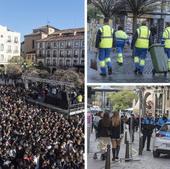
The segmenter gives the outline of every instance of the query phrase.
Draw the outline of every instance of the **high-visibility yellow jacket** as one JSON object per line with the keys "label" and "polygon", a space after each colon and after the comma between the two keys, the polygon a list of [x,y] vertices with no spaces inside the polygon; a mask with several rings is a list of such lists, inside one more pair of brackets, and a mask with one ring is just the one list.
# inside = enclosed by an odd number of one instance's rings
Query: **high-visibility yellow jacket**
{"label": "high-visibility yellow jacket", "polygon": [[99,44],[99,48],[112,48],[113,42],[113,29],[108,25],[104,25],[104,26],[100,28],[101,36],[101,40]]}
{"label": "high-visibility yellow jacket", "polygon": [[170,27],[169,27],[165,28],[165,29],[163,33],[163,38],[165,41],[165,48],[170,48]]}
{"label": "high-visibility yellow jacket", "polygon": [[128,35],[122,30],[119,30],[115,32],[115,37],[118,39],[127,40],[128,39]]}
{"label": "high-visibility yellow jacket", "polygon": [[140,26],[137,30],[138,37],[135,43],[135,47],[140,48],[149,48],[149,43],[150,31],[148,27],[146,26]]}
{"label": "high-visibility yellow jacket", "polygon": [[77,98],[78,103],[82,103],[83,99],[83,96],[82,95],[78,95]]}

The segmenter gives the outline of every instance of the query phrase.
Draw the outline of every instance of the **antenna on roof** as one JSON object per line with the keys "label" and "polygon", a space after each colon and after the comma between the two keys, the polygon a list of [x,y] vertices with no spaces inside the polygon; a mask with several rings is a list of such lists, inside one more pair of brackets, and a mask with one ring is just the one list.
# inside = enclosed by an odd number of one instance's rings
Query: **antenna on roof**
{"label": "antenna on roof", "polygon": [[50,23],[49,19],[47,17],[47,25],[51,24]]}

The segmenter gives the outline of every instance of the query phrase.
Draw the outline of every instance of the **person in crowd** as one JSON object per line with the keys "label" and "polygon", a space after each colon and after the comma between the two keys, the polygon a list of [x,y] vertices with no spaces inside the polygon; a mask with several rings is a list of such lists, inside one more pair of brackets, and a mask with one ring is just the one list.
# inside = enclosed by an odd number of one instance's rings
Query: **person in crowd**
{"label": "person in crowd", "polygon": [[99,142],[99,146],[102,153],[101,155],[101,159],[104,160],[105,160],[106,156],[107,145],[110,144],[111,126],[111,120],[109,116],[109,115],[110,114],[105,112],[102,119],[99,122],[98,127],[97,131],[98,129]]}
{"label": "person in crowd", "polygon": [[117,58],[117,62],[120,66],[121,64],[122,66],[124,58],[123,55],[124,45],[125,47],[126,41],[129,45],[128,36],[125,31],[124,31],[122,26],[119,26],[117,31],[115,33],[115,43]]}
{"label": "person in crowd", "polygon": [[0,153],[0,167],[4,169],[62,169],[84,169],[84,160],[83,156],[84,152],[84,115],[65,116],[49,109],[36,105],[29,103],[26,98],[28,93],[24,88],[20,87],[15,87],[11,85],[6,86],[0,85]]}
{"label": "person in crowd", "polygon": [[106,76],[107,74],[107,67],[108,69],[108,74],[111,75],[112,73],[112,65],[110,55],[111,51],[113,47],[114,32],[113,28],[109,25],[109,18],[106,17],[104,20],[104,24],[97,32],[96,39],[96,43],[95,48],[96,46],[97,51],[99,51],[99,59],[100,71],[101,71],[100,75],[102,76]]}
{"label": "person in crowd", "polygon": [[155,121],[152,115],[152,112],[148,112],[146,116],[145,116],[142,121],[142,125],[143,141],[143,149],[145,146],[146,138],[147,140],[147,151],[151,151],[150,148],[150,144],[153,131],[155,127]]}
{"label": "person in crowd", "polygon": [[142,75],[144,70],[145,62],[147,54],[147,51],[149,47],[151,44],[151,38],[150,34],[151,34],[146,22],[144,20],[141,25],[136,31],[136,32],[133,37],[131,45],[131,49],[134,49],[134,55],[135,71],[134,69],[135,74],[137,74]]}
{"label": "person in crowd", "polygon": [[129,127],[129,131],[131,138],[132,142],[134,142],[134,136],[137,124],[137,122],[134,114],[132,112],[131,117],[130,117],[126,120],[126,124],[127,123]]}
{"label": "person in crowd", "polygon": [[155,121],[158,131],[168,120],[168,116],[167,118],[168,115],[167,114],[163,114],[163,116],[158,119],[156,123]]}
{"label": "person in crowd", "polygon": [[111,119],[111,133],[112,149],[112,161],[114,161],[119,158],[120,145],[121,133],[123,133],[123,131],[121,131],[121,119],[119,115],[119,112],[118,111],[114,111],[112,116]]}

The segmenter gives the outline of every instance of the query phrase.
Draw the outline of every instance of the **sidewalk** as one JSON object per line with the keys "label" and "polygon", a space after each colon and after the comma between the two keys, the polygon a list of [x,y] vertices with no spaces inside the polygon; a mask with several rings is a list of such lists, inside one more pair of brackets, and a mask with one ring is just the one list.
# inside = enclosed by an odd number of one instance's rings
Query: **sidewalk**
{"label": "sidewalk", "polygon": [[[132,146],[132,154],[134,159],[140,159],[140,161],[138,161],[124,162],[124,160],[117,162],[112,162],[111,160],[111,169],[169,169],[170,163],[170,157],[166,156],[163,156],[159,158],[153,158],[152,153],[153,152],[148,152],[144,150],[142,156],[138,156],[138,147],[139,137],[137,132],[135,135],[135,141]],[[105,165],[105,161],[101,161],[100,159],[100,155],[99,155],[97,160],[94,160],[93,157],[94,152],[98,151],[97,150],[97,144],[95,141],[95,135],[94,131],[91,135],[90,142],[90,152],[88,155],[87,159],[87,163],[88,169],[104,169]],[[122,139],[120,152],[119,156],[120,158],[124,158],[125,156],[125,148],[124,139]],[[111,156],[112,158],[112,155]]]}
{"label": "sidewalk", "polygon": [[88,83],[93,83],[97,82],[102,83],[162,83],[162,82],[166,83],[170,82],[170,73],[168,73],[167,77],[163,77],[165,76],[162,74],[156,74],[154,77],[152,74],[152,67],[153,69],[151,58],[149,53],[149,51],[146,59],[146,63],[143,75],[135,75],[134,72],[134,65],[133,61],[132,54],[131,50],[127,49],[126,49],[124,58],[124,62],[123,66],[119,66],[116,61],[115,51],[110,55],[113,57],[111,57],[113,68],[113,74],[110,76],[105,77],[101,77],[99,74],[99,65],[98,68],[98,72],[90,68],[90,59],[93,58],[95,53],[93,52],[88,51],[88,67],[87,78]]}

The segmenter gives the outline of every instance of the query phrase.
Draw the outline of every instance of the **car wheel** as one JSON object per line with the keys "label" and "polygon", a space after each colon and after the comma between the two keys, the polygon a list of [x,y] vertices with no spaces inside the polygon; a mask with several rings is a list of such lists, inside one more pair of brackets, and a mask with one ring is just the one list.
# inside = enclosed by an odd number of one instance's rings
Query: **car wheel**
{"label": "car wheel", "polygon": [[153,157],[158,158],[160,155],[161,154],[157,151],[153,151]]}

